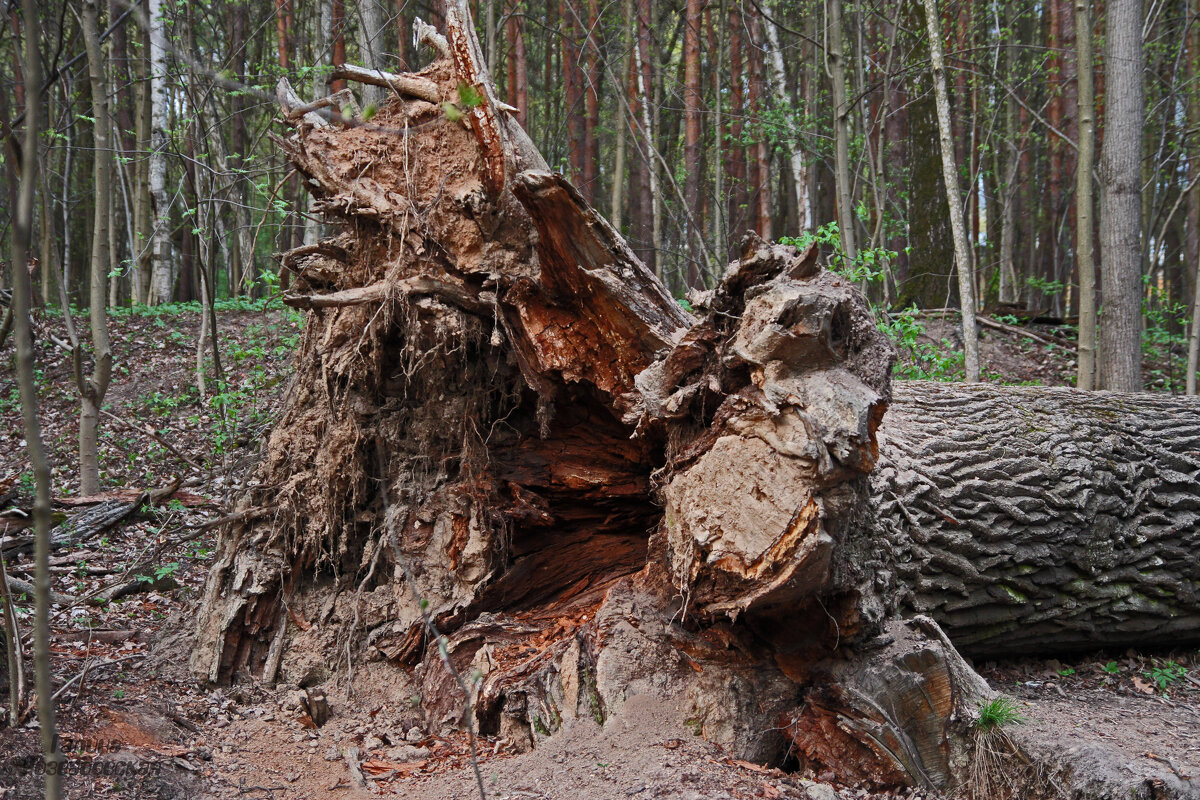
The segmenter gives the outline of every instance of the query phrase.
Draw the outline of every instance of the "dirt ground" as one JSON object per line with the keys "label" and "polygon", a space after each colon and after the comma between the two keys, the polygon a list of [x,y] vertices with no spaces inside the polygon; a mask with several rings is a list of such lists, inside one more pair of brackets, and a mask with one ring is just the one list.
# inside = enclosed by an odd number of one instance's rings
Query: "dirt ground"
{"label": "dirt ground", "polygon": [[[134,426],[151,428],[199,470],[144,433],[106,418],[102,426],[102,482],[113,489],[154,489],[180,477],[181,492],[72,549],[55,552],[56,591],[82,600],[56,608],[53,621],[53,664],[69,798],[353,798],[384,795],[430,800],[478,796],[466,735],[431,737],[412,701],[415,690],[372,664],[358,665],[350,698],[343,683],[326,685],[331,718],[315,728],[299,709],[299,687],[242,685],[214,689],[198,685],[185,670],[194,611],[215,544],[215,532],[201,526],[224,513],[271,421],[274,402],[286,384],[299,322],[286,312],[246,310],[222,312],[221,348],[226,383],[218,388],[210,365],[206,398],[195,387],[195,311],[119,316],[112,321],[117,364],[107,410]],[[526,754],[509,753],[503,740],[478,741],[480,775],[488,798],[790,798],[937,797],[920,789],[881,794],[837,783],[836,776],[738,761],[694,733],[678,711],[648,697],[633,697],[600,728],[592,719],[579,719]],[[1200,794],[1200,656],[1193,652],[1090,654],[1071,660],[977,664],[993,687],[1015,699],[1023,720],[1012,722],[1015,735],[1043,754],[1091,746],[1105,767],[1129,774],[1130,785],[1172,785],[1180,797]],[[54,461],[54,493],[61,513],[75,512],[77,405],[65,355],[43,340],[38,350],[44,434]],[[0,528],[5,536],[20,534],[31,500],[14,381],[7,366],[0,376]],[[1016,335],[991,333],[984,339],[983,354],[991,372],[1009,382],[1066,383],[1072,366],[1066,352],[1047,351]],[[36,722],[24,713],[18,725],[0,727],[0,798],[36,798],[41,784]],[[146,590],[107,604],[81,602],[106,585],[145,575]],[[953,337],[949,324],[930,320],[925,330],[930,341]],[[7,567],[14,576],[30,580],[29,558],[21,555]],[[150,589],[160,577],[169,577],[178,588]],[[27,626],[31,610],[18,599],[19,617]],[[11,342],[0,353],[0,363],[11,364]]]}

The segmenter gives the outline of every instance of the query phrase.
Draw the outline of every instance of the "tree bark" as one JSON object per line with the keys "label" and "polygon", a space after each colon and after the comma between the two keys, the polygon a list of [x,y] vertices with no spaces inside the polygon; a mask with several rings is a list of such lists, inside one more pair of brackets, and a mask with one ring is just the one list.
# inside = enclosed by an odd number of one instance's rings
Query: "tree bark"
{"label": "tree bark", "polygon": [[1102,186],[1100,230],[1101,234],[1101,277],[1103,297],[1099,335],[1100,357],[1097,375],[1098,387],[1114,391],[1139,391],[1142,387],[1141,315],[1142,283],[1141,231],[1142,204],[1141,187],[1142,180],[1141,159],[1144,112],[1143,93],[1142,0],[1108,0],[1105,44],[1106,118],[1099,173]]}
{"label": "tree bark", "polygon": [[898,385],[880,434],[880,463],[870,480],[880,540],[895,552],[897,576],[906,608],[935,617],[958,647],[972,653],[1010,656],[1132,646],[1175,646],[1200,639],[1200,574],[1193,556],[1200,544],[1200,400],[1165,395],[1089,393],[1066,389],[950,385],[906,382]]}
{"label": "tree bark", "polygon": [[[384,28],[383,15],[379,0],[356,0],[356,8],[358,12],[358,23],[357,28],[359,44],[359,57],[362,64],[368,68],[381,69],[384,65],[383,53],[384,49],[383,32]],[[377,86],[366,85],[363,90],[362,98],[363,106],[378,106],[388,95]]]}
{"label": "tree bark", "polygon": [[701,118],[700,35],[703,0],[687,0],[684,21],[683,59],[684,63],[683,112],[685,133],[684,140],[684,169],[685,173],[684,192],[685,207],[690,210],[684,239],[688,244],[687,271],[687,287],[701,287],[701,266],[702,256],[693,239],[703,233],[703,223],[700,217],[701,205],[700,201],[702,128]]}

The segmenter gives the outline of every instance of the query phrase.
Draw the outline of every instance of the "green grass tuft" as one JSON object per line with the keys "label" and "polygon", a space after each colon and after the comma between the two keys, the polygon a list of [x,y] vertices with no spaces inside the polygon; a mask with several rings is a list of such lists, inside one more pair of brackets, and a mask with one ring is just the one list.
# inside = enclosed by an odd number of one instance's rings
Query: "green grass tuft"
{"label": "green grass tuft", "polygon": [[982,704],[979,709],[979,715],[975,724],[978,729],[985,731],[1000,729],[1006,726],[1016,724],[1022,724],[1027,720],[1020,714],[1016,701],[1006,696],[998,696],[992,700]]}

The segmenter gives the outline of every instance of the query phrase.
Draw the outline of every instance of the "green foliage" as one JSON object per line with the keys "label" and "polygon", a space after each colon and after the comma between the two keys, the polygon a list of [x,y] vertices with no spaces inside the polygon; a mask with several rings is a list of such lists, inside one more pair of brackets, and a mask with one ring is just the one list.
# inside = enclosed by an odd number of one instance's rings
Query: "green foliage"
{"label": "green foliage", "polygon": [[180,565],[177,561],[155,567],[151,574],[139,574],[135,576],[137,580],[146,583],[154,583],[163,579],[173,574],[179,569]]}
{"label": "green foliage", "polygon": [[783,237],[779,240],[782,244],[796,246],[802,250],[814,243],[831,248],[835,255],[837,263],[831,267],[832,271],[853,282],[867,284],[879,282],[886,278],[888,261],[897,257],[898,253],[882,248],[872,248],[859,250],[853,260],[848,259],[842,248],[841,237],[837,221],[832,221],[818,227],[815,232],[806,231],[797,237]]}
{"label": "green foliage", "polygon": [[896,370],[900,377],[905,379],[947,381],[962,380],[964,373],[964,354],[955,348],[949,340],[943,339],[940,346],[923,339],[926,334],[924,325],[918,317],[920,311],[914,306],[892,315],[876,308],[879,329],[890,338],[901,354]]}
{"label": "green foliage", "polygon": [[1110,661],[1100,667],[1102,671],[1109,675],[1117,675],[1121,672],[1121,668],[1116,661]]}
{"label": "green foliage", "polygon": [[1158,689],[1164,693],[1173,685],[1182,679],[1187,673],[1187,668],[1172,660],[1164,661],[1156,659],[1154,665],[1142,674],[1157,685]]}
{"label": "green foliage", "polygon": [[1002,729],[1006,726],[1025,723],[1026,719],[1021,715],[1016,701],[1006,696],[999,696],[990,701],[981,704],[975,726],[979,730],[986,732]]}
{"label": "green foliage", "polygon": [[1065,284],[1061,281],[1055,280],[1049,280],[1036,276],[1028,276],[1025,283],[1031,288],[1049,297],[1053,297],[1062,293],[1065,288]]}
{"label": "green foliage", "polygon": [[1147,288],[1143,295],[1143,316],[1145,324],[1142,336],[1143,359],[1146,366],[1148,388],[1160,389],[1173,392],[1181,390],[1186,382],[1187,331],[1190,323],[1190,316],[1187,304],[1171,297],[1169,290],[1151,282],[1148,275],[1142,279]]}
{"label": "green foliage", "polygon": [[464,82],[460,82],[458,86],[458,94],[461,105],[468,109],[473,109],[483,104],[484,98],[482,94],[474,87]]}

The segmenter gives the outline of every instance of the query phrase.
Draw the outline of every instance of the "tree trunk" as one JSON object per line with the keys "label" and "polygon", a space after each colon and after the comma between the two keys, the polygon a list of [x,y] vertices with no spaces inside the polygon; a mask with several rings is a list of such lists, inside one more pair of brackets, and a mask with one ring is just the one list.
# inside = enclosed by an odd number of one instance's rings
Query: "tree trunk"
{"label": "tree trunk", "polygon": [[857,256],[853,201],[851,194],[849,156],[850,114],[851,107],[846,98],[845,75],[841,0],[827,0],[829,35],[829,46],[828,55],[833,91],[835,146],[835,174],[837,218],[843,257],[852,265]]}
{"label": "tree trunk", "polygon": [[[384,32],[383,10],[380,5],[380,0],[356,0],[356,8],[358,12],[358,23],[357,28],[359,44],[359,58],[362,65],[370,68],[381,69],[385,66],[384,53]],[[386,96],[386,91],[381,87],[364,85],[362,91],[363,106],[378,106]]]}
{"label": "tree trunk", "polygon": [[900,382],[880,433],[880,464],[870,479],[880,539],[893,550],[905,608],[935,617],[958,647],[973,653],[1010,656],[1132,646],[1176,646],[1200,640],[1200,570],[1194,558],[1200,541],[1200,401],[1169,395],[1092,393],[1061,389],[950,385]]}
{"label": "tree trunk", "polygon": [[153,203],[153,236],[149,301],[153,304],[167,303],[172,300],[175,277],[170,249],[170,203],[166,188],[166,164],[168,117],[167,96],[167,49],[163,0],[149,0],[150,30],[150,147],[148,173],[149,188]]}
{"label": "tree trunk", "polygon": [[[61,794],[61,765],[65,760],[58,743],[51,676],[50,628],[51,578],[48,564],[51,514],[50,502],[51,474],[38,417],[38,400],[34,372],[35,353],[30,323],[31,279],[25,267],[30,251],[34,213],[34,198],[37,181],[38,148],[42,119],[40,91],[28,91],[25,100],[25,127],[10,242],[13,285],[13,308],[16,369],[27,454],[35,479],[34,521],[35,533],[35,554],[34,679],[37,696],[37,715],[44,766],[44,796],[49,800],[58,800]],[[24,35],[23,67],[25,79],[34,87],[40,86],[41,78],[37,9],[33,0],[23,0],[21,6]],[[88,7],[93,15],[97,13],[93,3]]]}
{"label": "tree trunk", "polygon": [[101,51],[98,22],[99,12],[97,0],[87,0],[82,16],[92,101],[94,154],[93,169],[95,191],[93,233],[91,245],[89,277],[89,312],[93,369],[85,381],[79,373],[81,402],[79,437],[79,475],[81,496],[89,496],[100,492],[98,441],[99,411],[107,391],[111,376],[112,358],[107,325],[106,294],[108,275],[111,266],[109,228],[111,224],[112,129],[108,103],[108,85],[105,75],[105,62]]}
{"label": "tree trunk", "polygon": [[[770,208],[770,157],[766,131],[760,128],[756,132],[751,163],[751,195],[753,207],[754,230],[765,240],[771,241],[774,237]],[[750,51],[750,75],[747,83],[749,104],[752,114],[761,119],[766,118],[766,106],[764,92],[762,46],[762,21],[757,13],[749,13],[748,17],[751,42]]]}
{"label": "tree trunk", "polygon": [[1142,251],[1141,247],[1142,185],[1141,157],[1144,113],[1143,95],[1142,0],[1108,0],[1105,44],[1106,118],[1099,173],[1102,185],[1101,210],[1101,274],[1103,298],[1099,335],[1100,355],[1097,386],[1114,391],[1139,391],[1142,387],[1141,315],[1142,284],[1141,279]]}
{"label": "tree trunk", "polygon": [[[581,712],[603,719],[634,693],[652,693],[687,705],[708,736],[739,756],[782,761],[790,751],[839,769],[839,751],[858,754],[846,767],[872,784],[912,783],[950,791],[962,783],[969,716],[989,692],[931,620],[897,621],[902,567],[872,521],[868,473],[889,458],[876,435],[888,403],[893,352],[854,286],[818,266],[815,246],[803,253],[750,236],[715,290],[694,294],[689,314],[563,176],[551,173],[523,131],[497,101],[463,0],[446,11],[450,54],[421,73],[447,95],[465,83],[480,94],[466,126],[426,100],[400,97],[384,104],[374,125],[340,128],[307,114],[281,146],[317,195],[317,209],[343,225],[338,237],[283,255],[297,282],[284,301],[307,310],[306,337],[297,356],[297,375],[254,477],[237,502],[204,591],[191,667],[204,680],[256,679],[353,684],[364,659],[417,685],[422,710],[433,727],[472,727],[529,747]],[[396,155],[363,163],[362,151]]]}
{"label": "tree trunk", "polygon": [[1095,100],[1093,82],[1092,27],[1089,0],[1076,0],[1075,15],[1077,58],[1079,136],[1076,185],[1076,256],[1079,284],[1079,334],[1077,376],[1077,387],[1084,390],[1094,389],[1096,365],[1096,301],[1095,268],[1093,254],[1093,189]]}
{"label": "tree trunk", "polygon": [[688,288],[701,286],[701,265],[702,255],[693,240],[698,236],[702,236],[703,224],[700,214],[701,154],[702,136],[701,109],[700,43],[701,16],[703,4],[702,0],[687,0],[684,24],[684,39],[683,54],[684,64],[683,109],[685,130],[684,143],[684,168],[685,176],[684,193],[685,207],[690,210],[687,225],[688,229],[684,237],[689,249],[687,263],[687,284]]}
{"label": "tree trunk", "polygon": [[931,55],[940,144],[943,178],[950,220],[962,318],[962,331],[965,379],[969,382],[979,382],[980,370],[973,273],[965,225],[954,150],[954,141],[945,74],[945,65],[936,0],[924,0]]}
{"label": "tree trunk", "polygon": [[[812,203],[808,191],[807,171],[804,161],[804,153],[799,133],[789,129],[788,162],[793,183],[793,194],[797,209],[797,232],[812,230],[813,224]],[[781,45],[777,22],[763,19],[762,29],[766,39],[771,68],[775,94],[779,109],[789,115],[793,105],[787,82],[784,54]],[[789,124],[790,129],[795,127]]]}

